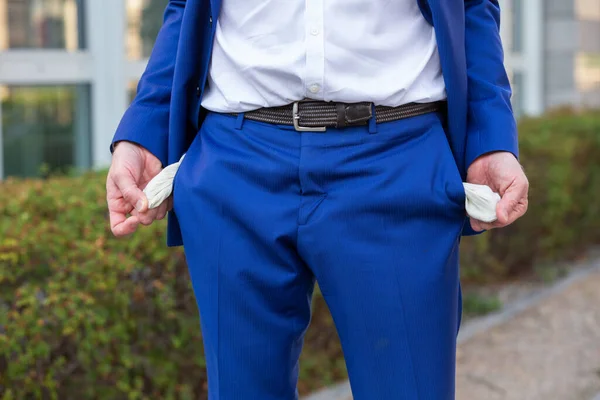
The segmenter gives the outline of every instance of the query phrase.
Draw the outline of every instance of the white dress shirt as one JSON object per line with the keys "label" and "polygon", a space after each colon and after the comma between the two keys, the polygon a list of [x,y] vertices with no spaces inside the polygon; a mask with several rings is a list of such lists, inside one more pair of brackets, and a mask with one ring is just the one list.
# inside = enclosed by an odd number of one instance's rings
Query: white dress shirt
{"label": "white dress shirt", "polygon": [[217,112],[243,112],[259,108],[284,105],[307,98],[327,101],[354,102],[368,101],[379,105],[396,106],[412,102],[430,102],[445,99],[446,95],[434,30],[421,14],[416,0],[224,0],[217,24],[207,87],[202,100],[203,108]]}

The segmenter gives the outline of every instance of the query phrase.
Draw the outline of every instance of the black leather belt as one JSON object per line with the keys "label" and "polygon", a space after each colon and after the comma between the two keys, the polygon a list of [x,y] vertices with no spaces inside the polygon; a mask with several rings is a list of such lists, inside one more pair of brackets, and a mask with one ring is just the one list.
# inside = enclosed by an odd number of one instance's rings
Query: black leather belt
{"label": "black leather belt", "polygon": [[434,112],[445,110],[446,102],[442,101],[429,103],[410,103],[396,107],[380,106],[373,107],[372,103],[365,102],[359,103],[347,103],[316,101],[300,101],[286,106],[266,108],[259,109],[245,113],[244,117],[251,120],[282,125],[293,125],[297,131],[304,131],[325,132],[327,127],[340,128],[348,126],[366,125],[373,116],[373,108],[377,123],[384,123]]}

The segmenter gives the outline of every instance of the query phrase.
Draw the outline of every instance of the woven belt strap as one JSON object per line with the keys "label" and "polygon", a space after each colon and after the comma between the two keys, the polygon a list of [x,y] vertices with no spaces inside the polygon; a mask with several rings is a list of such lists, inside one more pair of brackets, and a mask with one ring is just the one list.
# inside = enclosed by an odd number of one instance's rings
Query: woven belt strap
{"label": "woven belt strap", "polygon": [[[299,130],[303,128],[319,128],[332,127],[339,128],[347,126],[366,125],[372,116],[372,103],[365,102],[361,103],[346,103],[315,101],[301,101],[285,106],[259,109],[245,113],[244,117],[248,119],[272,124],[293,125]],[[376,123],[383,123],[443,110],[445,106],[445,101],[427,103],[410,103],[396,107],[380,106],[374,106]]]}

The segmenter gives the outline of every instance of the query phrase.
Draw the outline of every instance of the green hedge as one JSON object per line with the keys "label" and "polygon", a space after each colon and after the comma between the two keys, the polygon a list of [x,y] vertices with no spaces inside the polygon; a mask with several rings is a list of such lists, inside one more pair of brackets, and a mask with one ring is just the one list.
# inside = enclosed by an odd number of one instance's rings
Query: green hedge
{"label": "green hedge", "polygon": [[501,230],[496,230],[475,238],[466,238],[462,245],[461,261],[463,281],[487,281],[532,272],[532,266],[546,266],[555,261],[577,257],[587,248],[600,242],[600,155],[600,110],[576,114],[565,109],[540,119],[524,119],[519,123],[521,160],[530,182],[530,204],[526,216],[513,225]]}
{"label": "green hedge", "polygon": [[[206,376],[197,314],[181,249],[167,249],[164,245],[165,222],[145,228],[127,240],[113,240],[108,228],[103,174],[90,173],[79,178],[57,177],[46,180],[8,180],[0,184],[0,399],[206,399]],[[501,279],[513,274],[530,272],[534,262],[543,262],[569,257],[600,239],[600,202],[596,200],[600,190],[600,112],[575,115],[561,113],[545,119],[527,120],[521,123],[522,160],[532,184],[530,210],[528,216],[511,228],[464,240],[462,270],[465,281]],[[322,298],[316,295],[312,325],[307,334],[301,365],[300,391],[304,393],[342,378],[346,372],[336,332]]]}

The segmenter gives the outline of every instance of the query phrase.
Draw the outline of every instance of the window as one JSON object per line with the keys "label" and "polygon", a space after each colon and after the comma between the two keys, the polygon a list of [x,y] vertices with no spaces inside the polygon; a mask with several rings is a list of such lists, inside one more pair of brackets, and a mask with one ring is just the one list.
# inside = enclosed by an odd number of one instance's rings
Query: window
{"label": "window", "polygon": [[578,53],[575,58],[575,79],[578,90],[583,91],[600,90],[600,54]]}
{"label": "window", "polygon": [[83,28],[82,30],[83,12],[82,0],[0,0],[0,50],[41,48],[46,49],[61,49],[73,51],[84,47]]}
{"label": "window", "polygon": [[512,18],[512,52],[519,53],[523,51],[523,30],[524,26],[523,15],[523,5],[522,0],[513,0],[512,5],[512,12],[513,10]]}
{"label": "window", "polygon": [[162,25],[164,12],[169,0],[126,0],[127,10],[127,55],[130,60],[141,60],[149,57],[153,47],[157,35]]}
{"label": "window", "polygon": [[84,168],[91,167],[89,88],[86,84],[71,86],[16,86],[0,87],[0,103],[1,127],[3,176],[12,176],[31,177],[40,176],[44,167],[51,172],[67,172],[71,167]]}
{"label": "window", "polygon": [[524,84],[523,73],[519,72],[514,72],[512,78],[512,91],[513,93],[511,101],[512,101],[513,112],[517,118],[523,115],[523,108],[524,100],[523,96]]}

